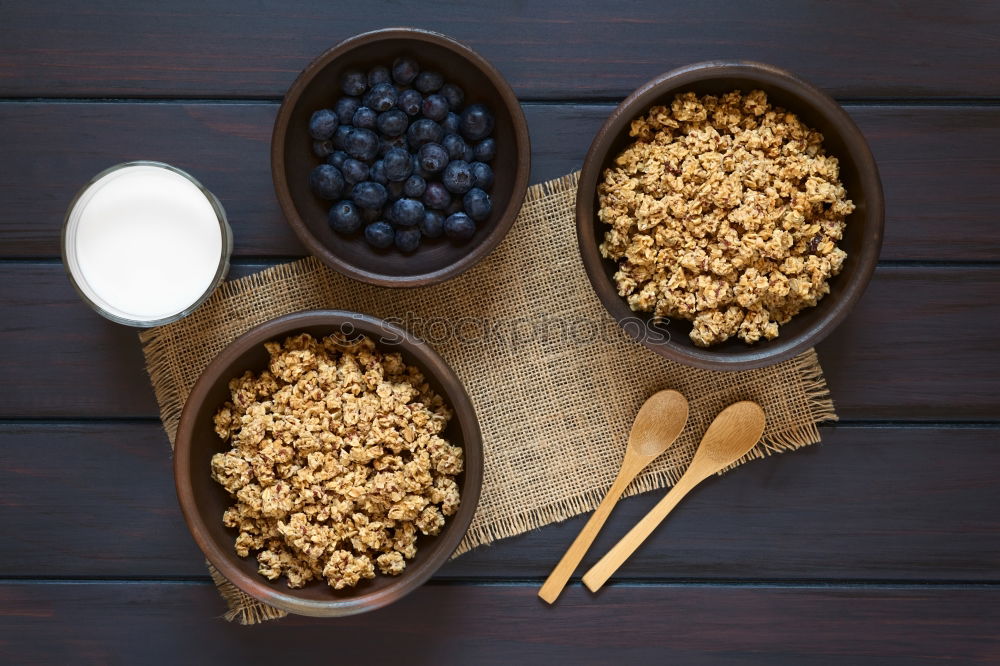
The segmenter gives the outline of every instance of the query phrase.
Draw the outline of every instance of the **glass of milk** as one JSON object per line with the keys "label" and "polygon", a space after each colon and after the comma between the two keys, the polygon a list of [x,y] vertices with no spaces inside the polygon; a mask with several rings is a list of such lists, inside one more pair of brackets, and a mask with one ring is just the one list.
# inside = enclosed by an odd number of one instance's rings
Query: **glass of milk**
{"label": "glass of milk", "polygon": [[153,327],[183,318],[204,302],[227,275],[233,242],[231,230],[220,202],[192,176],[172,166],[158,162],[138,161],[120,164],[101,172],[76,195],[68,210],[62,232],[62,257],[72,282],[82,299],[101,315],[115,322],[137,327]]}

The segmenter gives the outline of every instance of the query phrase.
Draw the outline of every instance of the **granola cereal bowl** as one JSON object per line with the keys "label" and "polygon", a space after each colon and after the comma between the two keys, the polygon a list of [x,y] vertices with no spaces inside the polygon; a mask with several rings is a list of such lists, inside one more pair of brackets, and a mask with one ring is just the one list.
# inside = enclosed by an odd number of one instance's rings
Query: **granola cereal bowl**
{"label": "granola cereal bowl", "polygon": [[[605,308],[630,335],[655,352],[679,363],[712,370],[745,370],[785,361],[818,343],[842,321],[863,293],[877,264],[883,233],[884,201],[878,170],[866,140],[848,114],[827,94],[783,70],[759,62],[702,62],[667,72],[637,89],[615,109],[595,137],[586,156],[580,178],[576,206],[578,246],[590,282]],[[720,97],[734,91],[763,91],[768,103],[795,115],[809,129],[822,133],[822,149],[839,163],[839,183],[849,200],[843,208],[842,236],[836,246],[847,254],[839,268],[817,291],[830,290],[813,305],[802,309],[781,324],[776,338],[772,329],[769,336],[752,336],[752,345],[733,336],[709,346],[699,346],[691,339],[700,336],[690,320],[678,317],[654,318],[652,313],[632,308],[621,286],[620,263],[601,250],[610,226],[599,218],[602,203],[599,188],[608,191],[607,171],[635,141],[632,124],[662,105],[670,112],[678,95],[691,94],[698,101],[705,95]],[[655,256],[667,257],[662,268],[676,272],[682,264],[674,250],[668,249]],[[686,174],[675,174],[683,181]]]}
{"label": "granola cereal bowl", "polygon": [[[456,550],[471,522],[478,501],[482,480],[482,440],[475,412],[459,379],[435,351],[415,336],[383,320],[357,313],[331,310],[294,313],[265,322],[233,341],[207,366],[193,388],[181,414],[175,442],[174,461],[175,485],[184,518],[193,536],[210,564],[242,592],[270,606],[296,614],[322,617],[345,616],[372,610],[396,601],[425,582]],[[215,478],[215,457],[230,448],[216,432],[218,410],[231,398],[230,381],[248,372],[255,373],[268,369],[269,353],[264,344],[306,334],[318,339],[332,335],[348,339],[369,338],[381,354],[400,354],[403,363],[420,371],[431,391],[438,394],[453,414],[440,434],[452,445],[461,448],[465,466],[453,479],[460,493],[460,503],[435,536],[416,535],[415,553],[399,575],[375,575],[339,590],[320,577],[296,588],[289,587],[290,578],[283,576],[270,580],[260,574],[255,556],[239,557],[234,549],[234,539],[240,531],[224,525],[223,516],[235,500]]]}

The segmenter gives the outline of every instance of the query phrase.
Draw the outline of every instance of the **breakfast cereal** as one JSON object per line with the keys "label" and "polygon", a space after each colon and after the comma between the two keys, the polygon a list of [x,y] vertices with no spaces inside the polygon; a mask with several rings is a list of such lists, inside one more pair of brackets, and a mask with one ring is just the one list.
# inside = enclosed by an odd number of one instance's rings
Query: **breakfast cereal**
{"label": "breakfast cereal", "polygon": [[338,591],[374,577],[377,571],[398,576],[417,552],[417,534],[436,535],[458,508],[461,499],[455,477],[463,470],[463,450],[441,437],[452,413],[415,367],[406,365],[399,353],[381,353],[368,337],[350,342],[336,335],[318,340],[305,333],[265,345],[270,357],[267,369],[257,375],[248,371],[229,382],[231,398],[214,416],[215,431],[231,448],[212,457],[211,475],[236,501],[222,516],[225,526],[238,530],[234,546],[240,558],[256,552],[259,573],[272,581],[284,575],[292,589],[321,578]]}
{"label": "breakfast cereal", "polygon": [[778,337],[779,326],[829,293],[828,279],[839,274],[847,254],[837,245],[854,206],[839,178],[839,160],[823,151],[823,136],[783,108],[771,105],[761,90],[744,94],[737,90],[720,96],[678,94],[669,106],[655,106],[631,123],[630,136],[635,139],[604,173],[598,188],[600,221],[610,226],[599,249],[603,256],[619,262],[614,278],[619,292],[633,310],[692,321],[691,341],[702,347],[712,346],[735,335],[748,343]]}

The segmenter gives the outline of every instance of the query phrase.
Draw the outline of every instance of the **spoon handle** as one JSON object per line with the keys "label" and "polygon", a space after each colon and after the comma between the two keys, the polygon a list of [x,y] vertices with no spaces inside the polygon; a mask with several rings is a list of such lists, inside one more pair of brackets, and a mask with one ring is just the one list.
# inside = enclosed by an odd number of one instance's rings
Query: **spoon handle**
{"label": "spoon handle", "polygon": [[671,490],[603,557],[583,576],[582,581],[591,592],[597,592],[617,570],[635,551],[687,494],[704,479],[685,474]]}
{"label": "spoon handle", "polygon": [[611,487],[562,558],[554,568],[538,592],[538,596],[550,604],[554,603],[591,545],[624,491],[640,470],[627,469],[628,466],[623,466]]}

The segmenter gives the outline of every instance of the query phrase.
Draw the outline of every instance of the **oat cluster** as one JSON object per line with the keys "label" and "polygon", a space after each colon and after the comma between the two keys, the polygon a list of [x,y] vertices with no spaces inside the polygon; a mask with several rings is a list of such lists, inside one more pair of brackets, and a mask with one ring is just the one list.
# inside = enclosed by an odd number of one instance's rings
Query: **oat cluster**
{"label": "oat cluster", "polygon": [[270,357],[268,369],[256,376],[249,371],[229,383],[231,398],[214,416],[215,432],[232,447],[212,456],[211,475],[236,501],[223,515],[224,525],[239,530],[234,549],[243,558],[256,551],[260,574],[272,580],[286,575],[289,587],[297,588],[319,578],[338,590],[375,576],[375,570],[398,576],[417,552],[417,534],[436,535],[461,503],[455,477],[463,470],[463,451],[440,437],[452,414],[415,366],[407,366],[398,353],[381,353],[367,337],[351,343],[335,335],[319,340],[305,334],[265,344]]}
{"label": "oat cluster", "polygon": [[610,226],[600,247],[602,255],[620,263],[615,278],[617,289],[633,310],[693,321],[690,338],[699,346],[711,346],[736,335],[747,343],[776,338],[780,325],[830,292],[827,280],[839,272],[847,254],[836,245],[844,232],[845,218],[855,209],[839,179],[839,161],[823,151],[823,136],[786,110],[769,104],[765,93],[757,89],[744,95],[739,90],[719,96],[679,93],[669,106],[654,106],[647,115],[632,121],[630,136],[636,138],[605,172],[598,188],[600,220]]}

